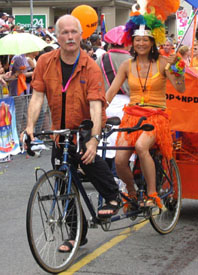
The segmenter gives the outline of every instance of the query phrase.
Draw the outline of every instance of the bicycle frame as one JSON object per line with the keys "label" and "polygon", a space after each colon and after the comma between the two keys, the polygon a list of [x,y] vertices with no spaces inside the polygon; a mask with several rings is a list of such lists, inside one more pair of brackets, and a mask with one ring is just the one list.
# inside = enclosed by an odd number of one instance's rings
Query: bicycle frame
{"label": "bicycle frame", "polygon": [[[69,195],[71,191],[72,179],[80,192],[87,207],[94,223],[99,224],[101,223],[100,219],[97,216],[97,214],[87,194],[77,173],[77,170],[71,162],[70,164],[68,160],[69,154],[70,138],[70,133],[65,134],[64,146],[63,151],[63,160],[59,170],[63,172],[68,177],[67,195]],[[108,137],[115,132],[123,132],[128,130],[128,128],[113,128],[107,125],[103,132],[103,137],[102,146],[98,146],[98,150],[102,150],[102,157],[105,161],[106,155],[106,150],[134,150],[134,147],[126,146],[107,146],[108,141],[107,140]],[[138,209],[125,214],[117,215],[111,217],[111,222],[117,221],[123,219],[142,213],[142,210]],[[162,199],[172,193],[173,189],[173,184],[171,180],[163,169],[163,167],[158,163],[158,169],[160,169],[162,173],[166,178],[170,184],[171,187],[168,193],[161,197]],[[145,192],[144,185],[141,186],[143,187],[139,189],[140,199],[143,198],[143,193]],[[64,208],[63,217],[63,221],[65,219],[68,207],[68,201]],[[120,193],[122,198],[131,203],[131,200],[121,192]],[[101,195],[99,195],[98,202],[98,206],[102,206],[102,201],[103,199]],[[54,195],[56,196],[58,191],[58,186],[54,191]],[[54,200],[51,211],[53,211],[55,204],[55,200]],[[77,140],[79,137],[77,131]],[[77,152],[79,149],[77,147]],[[143,183],[143,177],[142,180]],[[100,209],[100,207],[97,208]]]}

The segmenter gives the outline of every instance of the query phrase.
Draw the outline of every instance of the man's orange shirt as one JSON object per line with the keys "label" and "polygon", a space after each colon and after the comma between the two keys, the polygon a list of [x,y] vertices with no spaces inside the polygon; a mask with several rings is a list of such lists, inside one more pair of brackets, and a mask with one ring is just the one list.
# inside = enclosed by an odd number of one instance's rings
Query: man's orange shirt
{"label": "man's orange shirt", "polygon": [[[92,59],[82,50],[80,50],[80,56],[77,67],[76,67],[66,93],[65,118],[65,122],[66,128],[77,128],[84,119],[90,119],[90,112],[89,101],[100,100],[103,106],[102,111],[102,117],[103,127],[105,124],[106,119],[105,108],[105,91],[103,77],[100,69],[96,62]],[[46,93],[52,117],[52,129],[60,129],[61,125],[62,105],[62,74],[60,58],[60,49],[57,49],[45,54],[41,55],[38,60],[32,79],[32,87],[38,92]]]}

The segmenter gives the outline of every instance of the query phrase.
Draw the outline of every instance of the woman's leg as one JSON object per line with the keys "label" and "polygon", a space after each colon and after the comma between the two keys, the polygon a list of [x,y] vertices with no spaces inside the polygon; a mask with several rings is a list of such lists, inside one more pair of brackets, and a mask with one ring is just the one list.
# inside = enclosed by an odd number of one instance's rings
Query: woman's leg
{"label": "woman's leg", "polygon": [[153,136],[149,136],[144,132],[143,132],[138,139],[135,145],[135,148],[137,153],[139,157],[141,169],[142,171],[147,184],[147,194],[149,195],[155,192],[156,192],[156,179],[155,165],[153,160],[150,154],[149,150],[155,143],[155,137]]}
{"label": "woman's leg", "polygon": [[[130,169],[129,164],[129,159],[132,154],[132,151],[130,150],[117,150],[115,160],[116,169],[118,177],[125,183],[128,191],[129,196],[135,196],[133,195],[137,193],[136,192],[134,188],[134,182],[133,175]],[[118,146],[128,146],[128,145],[127,141],[126,141],[121,138],[118,142]]]}

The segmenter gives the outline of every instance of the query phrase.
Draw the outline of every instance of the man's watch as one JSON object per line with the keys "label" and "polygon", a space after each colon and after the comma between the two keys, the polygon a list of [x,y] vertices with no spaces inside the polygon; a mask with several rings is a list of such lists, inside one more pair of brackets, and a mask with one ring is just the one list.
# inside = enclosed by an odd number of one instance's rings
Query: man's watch
{"label": "man's watch", "polygon": [[99,143],[101,139],[101,136],[99,135],[92,135],[91,138],[95,138]]}

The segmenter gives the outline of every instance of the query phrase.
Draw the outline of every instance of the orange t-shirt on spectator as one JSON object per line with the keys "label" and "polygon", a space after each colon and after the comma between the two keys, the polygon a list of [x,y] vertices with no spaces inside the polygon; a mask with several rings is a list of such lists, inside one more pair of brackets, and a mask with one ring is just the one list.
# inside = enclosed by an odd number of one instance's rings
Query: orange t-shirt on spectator
{"label": "orange t-shirt on spectator", "polygon": [[160,54],[167,57],[170,56],[170,55],[175,53],[174,49],[173,49],[169,52],[168,53],[163,50],[165,49],[160,49],[159,52]]}

